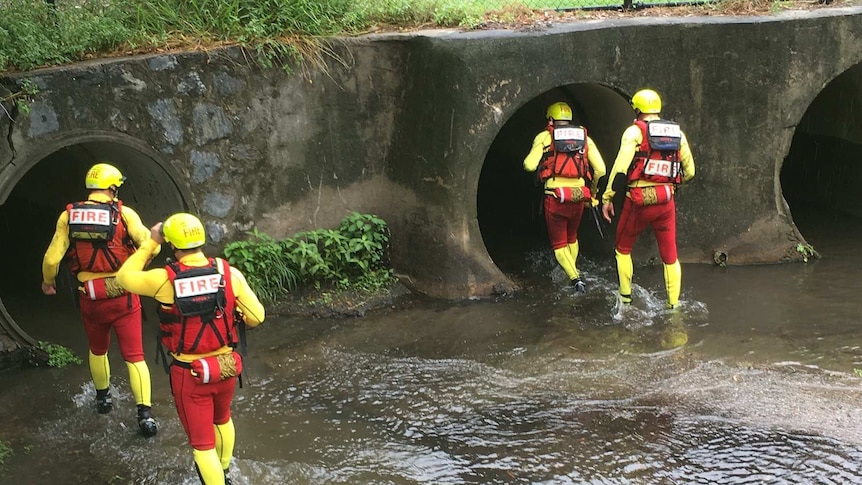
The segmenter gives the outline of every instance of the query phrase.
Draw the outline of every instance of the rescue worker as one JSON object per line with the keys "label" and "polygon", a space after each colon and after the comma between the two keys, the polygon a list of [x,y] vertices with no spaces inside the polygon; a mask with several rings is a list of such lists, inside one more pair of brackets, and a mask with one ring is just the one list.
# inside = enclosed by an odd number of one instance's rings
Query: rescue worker
{"label": "rescue worker", "polygon": [[79,283],[77,300],[89,346],[88,364],[96,392],[96,409],[99,414],[108,414],[113,407],[110,385],[111,372],[107,353],[110,345],[111,329],[115,332],[121,354],[128,368],[130,385],[137,407],[138,425],[142,434],[149,438],[157,433],[157,424],[151,413],[151,382],[149,369],[144,359],[142,340],[142,310],[140,298],[123,290],[116,282],[115,273],[138,246],[149,240],[150,234],[137,213],[117,199],[117,193],[125,178],[117,168],[107,163],[97,163],[89,169],[85,178],[85,187],[90,191],[87,200],[69,204],[57,220],[55,232],[43,259],[41,291],[46,295],[56,295],[56,280],[61,262],[65,259]]}
{"label": "rescue worker", "polygon": [[603,195],[602,211],[604,219],[610,222],[615,213],[613,198],[617,191],[625,189],[626,195],[617,226],[615,248],[620,298],[623,304],[632,303],[631,291],[633,274],[632,249],[637,238],[649,225],[653,229],[664,268],[664,278],[667,295],[667,308],[673,308],[678,305],[681,286],[681,267],[677,257],[676,234],[676,213],[674,197],[675,189],[680,183],[690,181],[695,175],[695,165],[687,139],[677,123],[661,119],[662,102],[658,94],[652,89],[644,89],[635,93],[631,102],[638,118],[623,133],[618,153],[608,179],[609,183]]}
{"label": "rescue worker", "polygon": [[556,259],[565,272],[576,292],[586,293],[586,283],[581,279],[576,265],[579,251],[578,231],[585,207],[591,209],[599,203],[595,197],[598,180],[605,175],[606,167],[598,149],[584,127],[572,123],[572,111],[569,105],[563,102],[557,102],[550,105],[546,110],[547,128],[534,137],[532,148],[522,163],[527,172],[537,172],[537,177],[544,187],[543,208],[550,243]]}
{"label": "rescue worker", "polygon": [[[258,326],[265,318],[264,308],[247,283],[242,273],[222,259],[206,257],[202,249],[206,241],[205,229],[200,220],[191,214],[177,213],[151,228],[151,238],[132,255],[119,270],[117,278],[121,286],[132,293],[152,297],[160,303],[160,342],[171,354],[170,383],[177,412],[193,449],[193,458],[201,482],[206,485],[229,484],[228,471],[235,443],[235,431],[230,408],[238,376],[242,369],[241,356],[235,350],[241,325]],[[148,260],[154,256],[163,242],[169,243],[176,259],[163,267],[144,271]]]}

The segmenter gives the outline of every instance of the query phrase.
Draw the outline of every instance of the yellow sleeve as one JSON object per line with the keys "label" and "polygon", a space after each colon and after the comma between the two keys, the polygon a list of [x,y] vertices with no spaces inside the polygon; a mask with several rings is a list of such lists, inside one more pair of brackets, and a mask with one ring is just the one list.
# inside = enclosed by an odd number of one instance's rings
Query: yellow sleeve
{"label": "yellow sleeve", "polygon": [[681,139],[680,153],[683,175],[683,181],[687,182],[695,177],[695,163],[685,134],[683,132]]}
{"label": "yellow sleeve", "polygon": [[242,313],[245,323],[251,327],[255,327],[264,321],[265,317],[265,309],[257,297],[248,284],[244,276],[238,269],[231,267],[230,269],[233,289],[236,300],[239,308]]}
{"label": "yellow sleeve", "polygon": [[131,293],[154,298],[162,303],[169,304],[173,303],[173,290],[169,284],[166,270],[162,267],[144,271],[144,268],[158,251],[161,246],[151,239],[147,239],[141,245],[124,263],[117,272],[116,277],[119,285]]}
{"label": "yellow sleeve", "polygon": [[[138,213],[131,208],[123,204],[122,211],[122,216],[125,222],[127,231],[137,247],[141,247],[144,243],[146,241],[150,239],[150,229],[144,225]],[[161,245],[157,245],[154,254],[154,256],[158,255],[161,249]]]}
{"label": "yellow sleeve", "polygon": [[603,203],[607,204],[611,202],[615,194],[613,187],[613,183],[618,174],[627,177],[629,167],[642,141],[642,135],[640,130],[636,125],[632,125],[625,130],[622,136],[619,150],[608,178],[607,187],[602,197]]}
{"label": "yellow sleeve", "polygon": [[593,170],[592,187],[590,187],[594,196],[596,193],[597,185],[600,178],[606,174],[606,165],[597,147],[591,137],[587,136],[588,156],[588,161]]}
{"label": "yellow sleeve", "polygon": [[545,151],[550,145],[550,133],[543,131],[535,136],[532,147],[530,151],[524,160],[523,165],[524,169],[529,172],[534,172],[537,168]]}
{"label": "yellow sleeve", "polygon": [[42,267],[42,275],[43,283],[54,286],[57,275],[59,271],[59,267],[70,245],[68,221],[68,215],[66,211],[63,211],[58,218],[56,225],[55,232],[43,258]]}

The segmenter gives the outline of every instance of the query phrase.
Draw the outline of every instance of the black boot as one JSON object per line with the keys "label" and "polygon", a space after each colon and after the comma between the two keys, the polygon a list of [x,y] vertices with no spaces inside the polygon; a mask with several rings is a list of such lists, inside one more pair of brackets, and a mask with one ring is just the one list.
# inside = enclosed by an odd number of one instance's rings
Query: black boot
{"label": "black boot", "polygon": [[202,485],[206,485],[206,484],[198,466],[196,462],[194,465],[194,466],[200,481]]}
{"label": "black boot", "polygon": [[110,388],[96,391],[96,409],[99,414],[106,414],[111,412],[113,406]]}
{"label": "black boot", "polygon": [[579,278],[574,278],[576,279],[571,280],[571,284],[574,288],[576,293],[578,293],[582,294],[586,293],[586,285],[584,281]]}
{"label": "black boot", "polygon": [[[224,479],[225,485],[232,485],[232,481],[228,475],[229,470],[225,468],[224,473]],[[197,464],[195,462],[195,469],[197,473],[202,485],[206,485],[203,478],[199,468]]]}
{"label": "black boot", "polygon": [[138,424],[142,434],[145,437],[151,437],[157,434],[158,426],[151,414],[151,407],[144,405],[137,405],[137,414]]}

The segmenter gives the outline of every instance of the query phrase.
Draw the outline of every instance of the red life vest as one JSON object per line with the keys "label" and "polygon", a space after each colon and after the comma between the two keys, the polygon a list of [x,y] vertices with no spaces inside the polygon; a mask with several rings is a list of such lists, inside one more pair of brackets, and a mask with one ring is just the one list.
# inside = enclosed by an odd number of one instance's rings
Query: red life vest
{"label": "red life vest", "polygon": [[73,274],[83,271],[99,273],[116,272],[122,264],[136,249],[134,242],[128,234],[122,214],[122,201],[105,203],[92,201],[82,201],[67,205],[66,210],[68,217],[69,235],[70,245],[66,255],[66,259]]}
{"label": "red life vest", "polygon": [[642,136],[642,142],[629,168],[628,181],[644,180],[658,183],[677,184],[681,183],[682,179],[680,156],[681,138],[682,134],[678,124],[674,122],[665,120],[636,120],[634,124],[640,129]]}
{"label": "red life vest", "polygon": [[549,123],[548,128],[552,142],[544,153],[537,170],[539,181],[544,182],[552,177],[583,178],[589,182],[591,178],[588,160],[587,130],[583,127],[574,125],[555,126]]}
{"label": "red life vest", "polygon": [[209,258],[209,265],[201,267],[188,266],[178,262],[171,262],[165,266],[169,282],[174,290],[174,302],[171,306],[163,305],[159,308],[161,342],[171,353],[202,354],[214,351],[226,346],[235,347],[238,342],[237,330],[234,312],[235,306],[235,298],[232,286],[230,267],[226,261],[216,258]]}

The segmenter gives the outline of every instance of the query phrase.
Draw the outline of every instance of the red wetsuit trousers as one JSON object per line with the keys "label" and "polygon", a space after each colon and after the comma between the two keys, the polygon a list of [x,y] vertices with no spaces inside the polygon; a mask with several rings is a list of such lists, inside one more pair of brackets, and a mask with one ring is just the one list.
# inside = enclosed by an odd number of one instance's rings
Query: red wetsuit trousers
{"label": "red wetsuit trousers", "polygon": [[231,416],[230,406],[234,395],[237,377],[233,377],[217,382],[202,384],[195,382],[190,370],[175,364],[171,366],[170,382],[171,388],[179,418],[189,439],[189,444],[194,448],[200,450],[207,450],[215,448],[216,442],[214,425],[221,425],[227,423]]}
{"label": "red wetsuit trousers", "polygon": [[546,195],[544,198],[544,211],[547,229],[552,249],[556,250],[565,247],[569,244],[574,244],[578,239],[578,230],[584,211],[584,202],[570,202],[562,203],[553,196]]}
{"label": "red wetsuit trousers", "polygon": [[652,227],[654,232],[661,258],[664,264],[674,264],[677,260],[675,203],[672,198],[666,203],[647,206],[636,205],[628,196],[625,200],[616,230],[616,250],[623,254],[630,254],[637,238],[647,227]]}
{"label": "red wetsuit trousers", "polygon": [[83,324],[88,340],[89,350],[95,355],[103,355],[107,353],[110,343],[110,332],[112,328],[116,334],[119,347],[124,360],[131,363],[143,361],[144,357],[142,341],[142,309],[139,295],[130,294],[110,299],[98,300],[93,300],[82,293],[79,297],[80,308]]}

